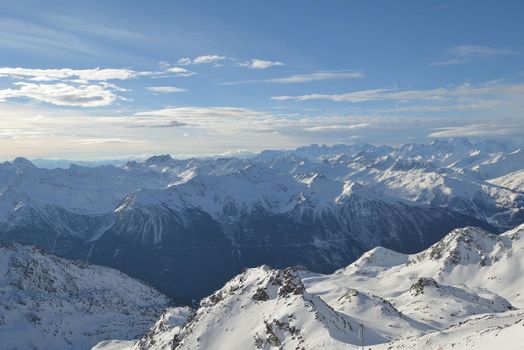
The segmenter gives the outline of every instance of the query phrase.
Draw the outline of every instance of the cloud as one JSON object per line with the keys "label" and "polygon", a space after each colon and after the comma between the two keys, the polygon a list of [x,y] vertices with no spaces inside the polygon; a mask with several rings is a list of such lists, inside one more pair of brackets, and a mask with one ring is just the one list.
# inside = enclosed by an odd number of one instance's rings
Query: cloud
{"label": "cloud", "polygon": [[253,69],[264,69],[269,68],[275,66],[282,66],[285,64],[279,61],[274,61],[255,59],[251,59],[251,60],[239,63],[238,65],[240,66],[247,67]]}
{"label": "cloud", "polygon": [[350,71],[346,72],[342,71],[320,71],[312,73],[291,75],[287,77],[270,79],[265,80],[269,82],[286,84],[293,83],[301,83],[313,81],[333,80],[342,79],[353,79],[365,77],[363,73],[356,71]]}
{"label": "cloud", "polygon": [[90,145],[111,144],[115,144],[140,143],[144,143],[144,141],[142,140],[131,139],[119,138],[91,138],[87,139],[83,138],[76,141],[78,142],[85,145]]}
{"label": "cloud", "polygon": [[213,63],[224,60],[227,58],[225,56],[215,55],[202,55],[204,56],[199,56],[193,59],[193,64],[206,64]]}
{"label": "cloud", "polygon": [[513,50],[474,45],[460,45],[452,48],[447,51],[452,54],[461,57],[469,57],[482,56],[486,57],[491,56],[498,56],[513,55],[517,53]]}
{"label": "cloud", "polygon": [[322,100],[329,100],[337,102],[352,102],[352,103],[387,100],[404,102],[417,100],[422,101],[432,101],[456,99],[461,97],[476,96],[519,96],[524,94],[524,84],[506,85],[491,85],[475,86],[468,84],[453,87],[437,88],[425,90],[404,90],[380,89],[365,90],[352,92],[341,94],[310,94],[294,96],[275,96],[271,99],[279,101],[292,100],[299,101]]}
{"label": "cloud", "polygon": [[428,137],[433,138],[465,137],[485,137],[508,136],[522,136],[524,133],[524,125],[514,124],[505,125],[499,124],[488,123],[484,124],[475,124],[453,127],[447,127],[435,129],[436,130],[428,135]]}
{"label": "cloud", "polygon": [[488,110],[493,109],[500,106],[500,101],[494,100],[482,100],[477,102],[469,103],[450,104],[420,105],[416,104],[414,105],[401,107],[397,106],[395,107],[394,112],[406,112],[410,113],[431,112],[442,112],[459,111],[482,110]]}
{"label": "cloud", "polygon": [[161,122],[165,120],[183,125],[205,130],[214,134],[261,133],[292,133],[304,131],[309,133],[316,132],[342,132],[372,127],[375,123],[368,119],[364,120],[362,118],[343,115],[325,115],[313,116],[290,114],[268,112],[236,107],[179,107],[177,108],[168,108],[138,113],[134,116],[141,118],[151,118],[150,121]]}
{"label": "cloud", "polygon": [[35,69],[16,67],[0,67],[0,77],[8,77],[18,79],[26,79],[34,81],[52,81],[69,79],[74,78],[86,81],[97,81],[120,80],[125,80],[147,75],[154,74],[151,72],[139,72],[128,69],[102,69],[98,68],[90,69],[72,69],[68,68],[54,69]]}
{"label": "cloud", "polygon": [[146,87],[146,89],[152,92],[157,93],[173,93],[184,92],[189,91],[186,89],[173,86],[155,86],[151,87]]}
{"label": "cloud", "polygon": [[438,61],[437,61],[429,63],[430,66],[445,66],[461,64],[469,62],[469,60],[467,59],[448,59],[450,60]]}
{"label": "cloud", "polygon": [[[481,135],[487,137],[507,137],[510,133],[516,137],[524,137],[524,126],[521,116],[522,108],[500,110],[480,117],[478,113],[463,119],[456,115],[415,116],[395,115],[385,112],[364,115],[339,111],[337,115],[315,111],[297,113],[236,107],[208,107],[192,106],[160,109],[131,114],[113,109],[58,109],[47,105],[9,104],[0,102],[0,136],[2,143],[0,158],[6,159],[22,155],[28,157],[55,157],[81,159],[97,158],[101,155],[112,158],[144,154],[162,154],[177,149],[177,156],[210,155],[233,149],[244,149],[250,151],[258,151],[269,148],[290,148],[312,143],[354,142],[357,138],[363,141],[380,144],[414,142],[424,141],[429,134],[433,137],[447,137],[455,135]],[[499,107],[507,107],[507,103],[501,103]]]}
{"label": "cloud", "polygon": [[62,83],[52,84],[42,84],[19,82],[14,84],[20,88],[11,90],[11,88],[0,90],[0,100],[16,98],[23,98],[23,97],[56,105],[61,106],[98,107],[107,106],[113,103],[118,97],[113,93],[111,89],[100,85],[80,85],[76,86]]}
{"label": "cloud", "polygon": [[374,126],[370,123],[357,123],[359,124],[337,125],[330,125],[318,126],[306,128],[304,130],[312,132],[330,132],[335,131],[350,130],[368,128]]}
{"label": "cloud", "polygon": [[184,58],[179,59],[177,63],[179,64],[177,65],[187,66],[185,65],[190,65],[192,62],[191,58],[187,57],[184,57]]}
{"label": "cloud", "polygon": [[186,77],[191,76],[196,74],[196,73],[182,67],[174,66],[176,67],[172,67],[166,70],[166,72],[173,73],[177,76]]}
{"label": "cloud", "polygon": [[467,63],[475,59],[481,58],[485,59],[498,57],[516,55],[520,53],[512,49],[502,48],[498,48],[475,45],[458,45],[446,50],[446,55],[448,58],[440,61],[430,62],[429,65],[434,66],[444,66],[462,64]]}
{"label": "cloud", "polygon": [[311,73],[303,74],[297,74],[285,77],[259,80],[249,80],[239,81],[223,82],[219,85],[235,85],[253,83],[270,83],[285,84],[304,83],[314,81],[336,80],[347,79],[356,79],[364,77],[364,75],[362,72],[354,71],[320,71]]}
{"label": "cloud", "polygon": [[185,57],[178,60],[177,64],[182,66],[186,66],[194,64],[195,65],[216,63],[227,59],[227,57],[219,55],[213,54],[207,54],[209,55],[204,55],[198,56],[192,59],[188,57]]}
{"label": "cloud", "polygon": [[134,120],[130,121],[128,127],[135,128],[171,128],[175,127],[188,126],[189,124],[184,123],[176,121],[177,120],[172,120],[165,122],[156,120],[138,119],[139,120]]}

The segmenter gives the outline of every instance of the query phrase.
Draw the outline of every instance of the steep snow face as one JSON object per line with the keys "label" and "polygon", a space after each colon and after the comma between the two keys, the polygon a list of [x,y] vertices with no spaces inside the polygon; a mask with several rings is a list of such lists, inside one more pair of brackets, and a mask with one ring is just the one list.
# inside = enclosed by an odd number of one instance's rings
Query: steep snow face
{"label": "steep snow face", "polygon": [[0,330],[1,348],[6,349],[72,349],[88,349],[103,339],[132,339],[144,333],[152,324],[170,302],[168,298],[156,290],[113,269],[68,260],[44,253],[38,249],[13,243],[0,242]]}

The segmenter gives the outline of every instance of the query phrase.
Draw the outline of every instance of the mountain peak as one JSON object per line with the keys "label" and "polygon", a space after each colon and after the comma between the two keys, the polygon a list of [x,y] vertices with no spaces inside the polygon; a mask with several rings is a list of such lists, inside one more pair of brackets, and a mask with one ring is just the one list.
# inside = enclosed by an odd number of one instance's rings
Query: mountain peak
{"label": "mountain peak", "polygon": [[166,155],[156,155],[149,158],[145,161],[145,165],[147,166],[159,164],[168,162],[173,160],[173,158],[168,154],[164,154]]}
{"label": "mountain peak", "polygon": [[32,162],[27,159],[23,157],[18,157],[13,160],[13,164],[18,167],[21,168],[36,168],[36,167]]}

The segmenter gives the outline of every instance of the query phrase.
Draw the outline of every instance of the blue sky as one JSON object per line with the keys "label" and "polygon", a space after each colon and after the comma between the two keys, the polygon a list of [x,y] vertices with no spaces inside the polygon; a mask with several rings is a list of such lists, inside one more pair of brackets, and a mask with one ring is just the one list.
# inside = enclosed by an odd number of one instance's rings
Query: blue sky
{"label": "blue sky", "polygon": [[377,144],[419,142],[438,137],[523,138],[524,131],[524,3],[517,1],[470,0],[438,1],[245,1],[3,1],[0,24],[0,158],[9,159],[15,156],[82,159],[138,157],[161,153],[183,156],[216,154],[298,146],[311,143],[368,142]]}

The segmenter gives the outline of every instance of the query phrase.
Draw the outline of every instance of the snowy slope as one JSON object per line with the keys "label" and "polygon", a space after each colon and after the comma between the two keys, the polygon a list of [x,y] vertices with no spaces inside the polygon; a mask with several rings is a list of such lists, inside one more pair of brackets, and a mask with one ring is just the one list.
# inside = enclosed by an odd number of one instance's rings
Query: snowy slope
{"label": "snowy slope", "polygon": [[202,301],[197,311],[193,313],[185,309],[170,309],[145,336],[133,343],[107,342],[99,344],[98,349],[243,349],[338,349],[357,348],[361,343],[359,323],[364,325],[364,343],[367,349],[486,349],[497,348],[518,349],[523,343],[524,313],[515,307],[524,307],[522,296],[524,257],[524,224],[499,236],[471,227],[455,230],[431,247],[417,254],[406,255],[379,247],[368,252],[348,267],[330,275],[315,274],[301,268],[277,270],[264,266],[247,270],[230,281],[221,289]]}
{"label": "snowy slope", "polygon": [[524,170],[517,170],[519,171],[512,172],[503,176],[489,180],[490,183],[498,185],[516,191],[520,192],[524,192]]}
{"label": "snowy slope", "polygon": [[[358,336],[359,325],[355,320],[334,310],[317,296],[306,292],[296,269],[275,270],[264,266],[247,270],[230,281],[221,289],[201,302],[201,307],[188,320],[184,326],[175,325],[170,329],[161,329],[154,334],[150,333],[133,345],[128,349],[214,349],[218,350],[235,349],[316,349],[320,348],[339,349],[346,349],[349,343],[356,345],[360,343]],[[370,343],[381,343],[386,339],[378,333],[369,332]],[[102,343],[95,349],[114,349],[122,343]],[[155,339],[154,344],[150,343],[151,339]]]}
{"label": "snowy slope", "polygon": [[[460,287],[464,285],[471,290],[476,290],[479,294],[481,289],[503,297],[516,307],[524,307],[524,296],[521,290],[524,283],[524,225],[521,225],[499,236],[491,234],[481,229],[470,227],[454,230],[440,241],[421,253],[409,255],[389,251],[383,248],[371,250],[355,262],[331,275],[322,275],[308,279],[305,284],[314,290],[318,286],[323,290],[332,283],[334,291],[340,286],[350,285],[354,288],[377,294],[387,298],[400,298],[408,292],[422,277],[433,280],[443,285]],[[328,296],[333,299],[341,296],[341,292]],[[381,283],[369,283],[371,279]]]}
{"label": "snowy slope", "polygon": [[60,258],[43,252],[35,248],[12,243],[0,242],[0,349],[87,349],[104,339],[132,339],[144,333],[155,321],[162,311],[170,302],[168,298],[154,289],[115,270]]}
{"label": "snowy slope", "polygon": [[516,350],[521,349],[524,342],[524,312],[521,310],[497,314],[487,314],[468,318],[458,324],[452,326],[442,331],[430,332],[424,335],[415,335],[402,337],[391,342],[368,348],[375,350],[403,350],[407,349],[420,350],[435,350],[450,349],[473,350],[489,350],[502,348],[510,350]]}

